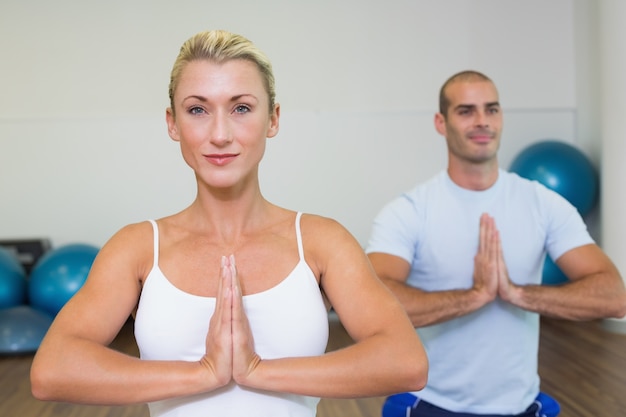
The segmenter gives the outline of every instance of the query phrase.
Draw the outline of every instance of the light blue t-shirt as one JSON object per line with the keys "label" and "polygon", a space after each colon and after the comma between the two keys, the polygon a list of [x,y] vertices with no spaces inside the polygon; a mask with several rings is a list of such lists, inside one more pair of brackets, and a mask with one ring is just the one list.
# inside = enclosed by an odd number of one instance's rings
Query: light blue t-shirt
{"label": "light blue t-shirt", "polygon": [[[412,265],[407,284],[428,291],[471,288],[473,282],[474,257],[478,247],[480,218],[483,212],[493,216],[501,237],[503,252],[510,279],[517,284],[540,284],[546,251],[554,260],[573,248],[594,242],[576,208],[559,195],[536,182],[524,179],[515,174],[500,170],[497,182],[489,190],[472,191],[456,186],[445,171],[387,204],[375,219],[366,251],[386,253],[401,257]],[[539,391],[538,361],[539,315],[513,306],[499,299],[472,313],[446,322],[417,329],[429,357],[429,379],[426,387],[416,395],[431,403],[452,411],[480,414],[513,414],[522,412],[532,403]]]}

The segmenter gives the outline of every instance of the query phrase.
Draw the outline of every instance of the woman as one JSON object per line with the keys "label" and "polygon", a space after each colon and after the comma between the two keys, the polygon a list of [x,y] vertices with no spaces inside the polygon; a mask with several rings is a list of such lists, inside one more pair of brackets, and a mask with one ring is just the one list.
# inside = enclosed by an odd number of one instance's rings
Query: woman
{"label": "woman", "polygon": [[[369,396],[422,389],[427,377],[427,360],[420,342],[400,304],[377,279],[361,247],[345,229],[333,220],[283,209],[265,200],[260,191],[258,172],[267,139],[278,134],[280,107],[275,101],[275,88],[271,65],[263,53],[244,37],[219,30],[196,34],[183,45],[172,71],[166,117],[170,138],[179,143],[184,160],[194,170],[198,193],[193,203],[179,213],[160,219],[122,227],[102,248],[84,285],[58,314],[33,361],[31,377],[33,395],[40,399],[95,404],[118,404],[149,403],[151,416],[314,416],[319,397],[346,397]],[[335,352],[324,353],[328,338],[328,305],[333,308],[356,344]],[[139,359],[112,350],[108,346],[131,314],[135,314],[135,334],[141,355]]]}

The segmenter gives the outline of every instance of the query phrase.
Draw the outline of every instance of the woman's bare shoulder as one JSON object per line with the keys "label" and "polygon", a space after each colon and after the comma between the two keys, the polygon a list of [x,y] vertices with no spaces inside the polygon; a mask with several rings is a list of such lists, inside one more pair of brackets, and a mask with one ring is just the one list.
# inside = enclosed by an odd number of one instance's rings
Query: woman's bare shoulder
{"label": "woman's bare shoulder", "polygon": [[351,240],[352,236],[345,226],[344,226],[338,221],[332,218],[315,214],[303,213],[301,219],[301,227],[303,235],[307,235],[311,239],[315,240],[319,239],[324,240],[335,238],[347,238]]}
{"label": "woman's bare shoulder", "polygon": [[303,214],[301,220],[301,232],[304,250],[309,260],[317,263],[323,269],[320,262],[325,263],[341,253],[343,257],[362,250],[354,236],[350,233],[348,229],[335,219],[319,215],[311,214]]}
{"label": "woman's bare shoulder", "polygon": [[128,224],[122,227],[114,233],[109,242],[114,241],[120,241],[128,243],[137,243],[144,240],[148,237],[150,241],[152,241],[151,237],[153,236],[153,226],[149,220],[145,220],[140,222]]}
{"label": "woman's bare shoulder", "polygon": [[122,227],[105,243],[100,252],[99,257],[112,260],[120,260],[124,259],[144,262],[152,258],[154,235],[153,227],[149,221],[143,221],[141,222],[129,224]]}

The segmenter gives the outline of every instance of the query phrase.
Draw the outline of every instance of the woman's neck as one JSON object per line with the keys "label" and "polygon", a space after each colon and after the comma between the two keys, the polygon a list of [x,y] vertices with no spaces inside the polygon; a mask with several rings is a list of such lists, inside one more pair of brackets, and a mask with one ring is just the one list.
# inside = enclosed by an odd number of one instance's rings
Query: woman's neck
{"label": "woman's neck", "polygon": [[256,187],[245,190],[219,190],[199,189],[195,200],[185,211],[188,222],[206,233],[226,242],[236,240],[240,237],[253,232],[264,226],[268,219],[273,205],[262,196],[260,189]]}

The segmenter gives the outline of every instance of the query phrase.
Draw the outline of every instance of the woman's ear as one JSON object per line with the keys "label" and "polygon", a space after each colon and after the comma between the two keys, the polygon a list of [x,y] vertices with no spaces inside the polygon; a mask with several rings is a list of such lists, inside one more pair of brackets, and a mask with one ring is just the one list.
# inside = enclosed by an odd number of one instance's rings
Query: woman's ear
{"label": "woman's ear", "polygon": [[279,130],[280,108],[280,104],[276,103],[272,112],[270,115],[270,122],[268,128],[266,137],[271,138],[277,135]]}
{"label": "woman's ear", "polygon": [[180,140],[177,127],[174,113],[172,109],[173,108],[168,107],[166,110],[166,121],[168,129],[168,134],[172,140],[177,141],[177,142]]}

